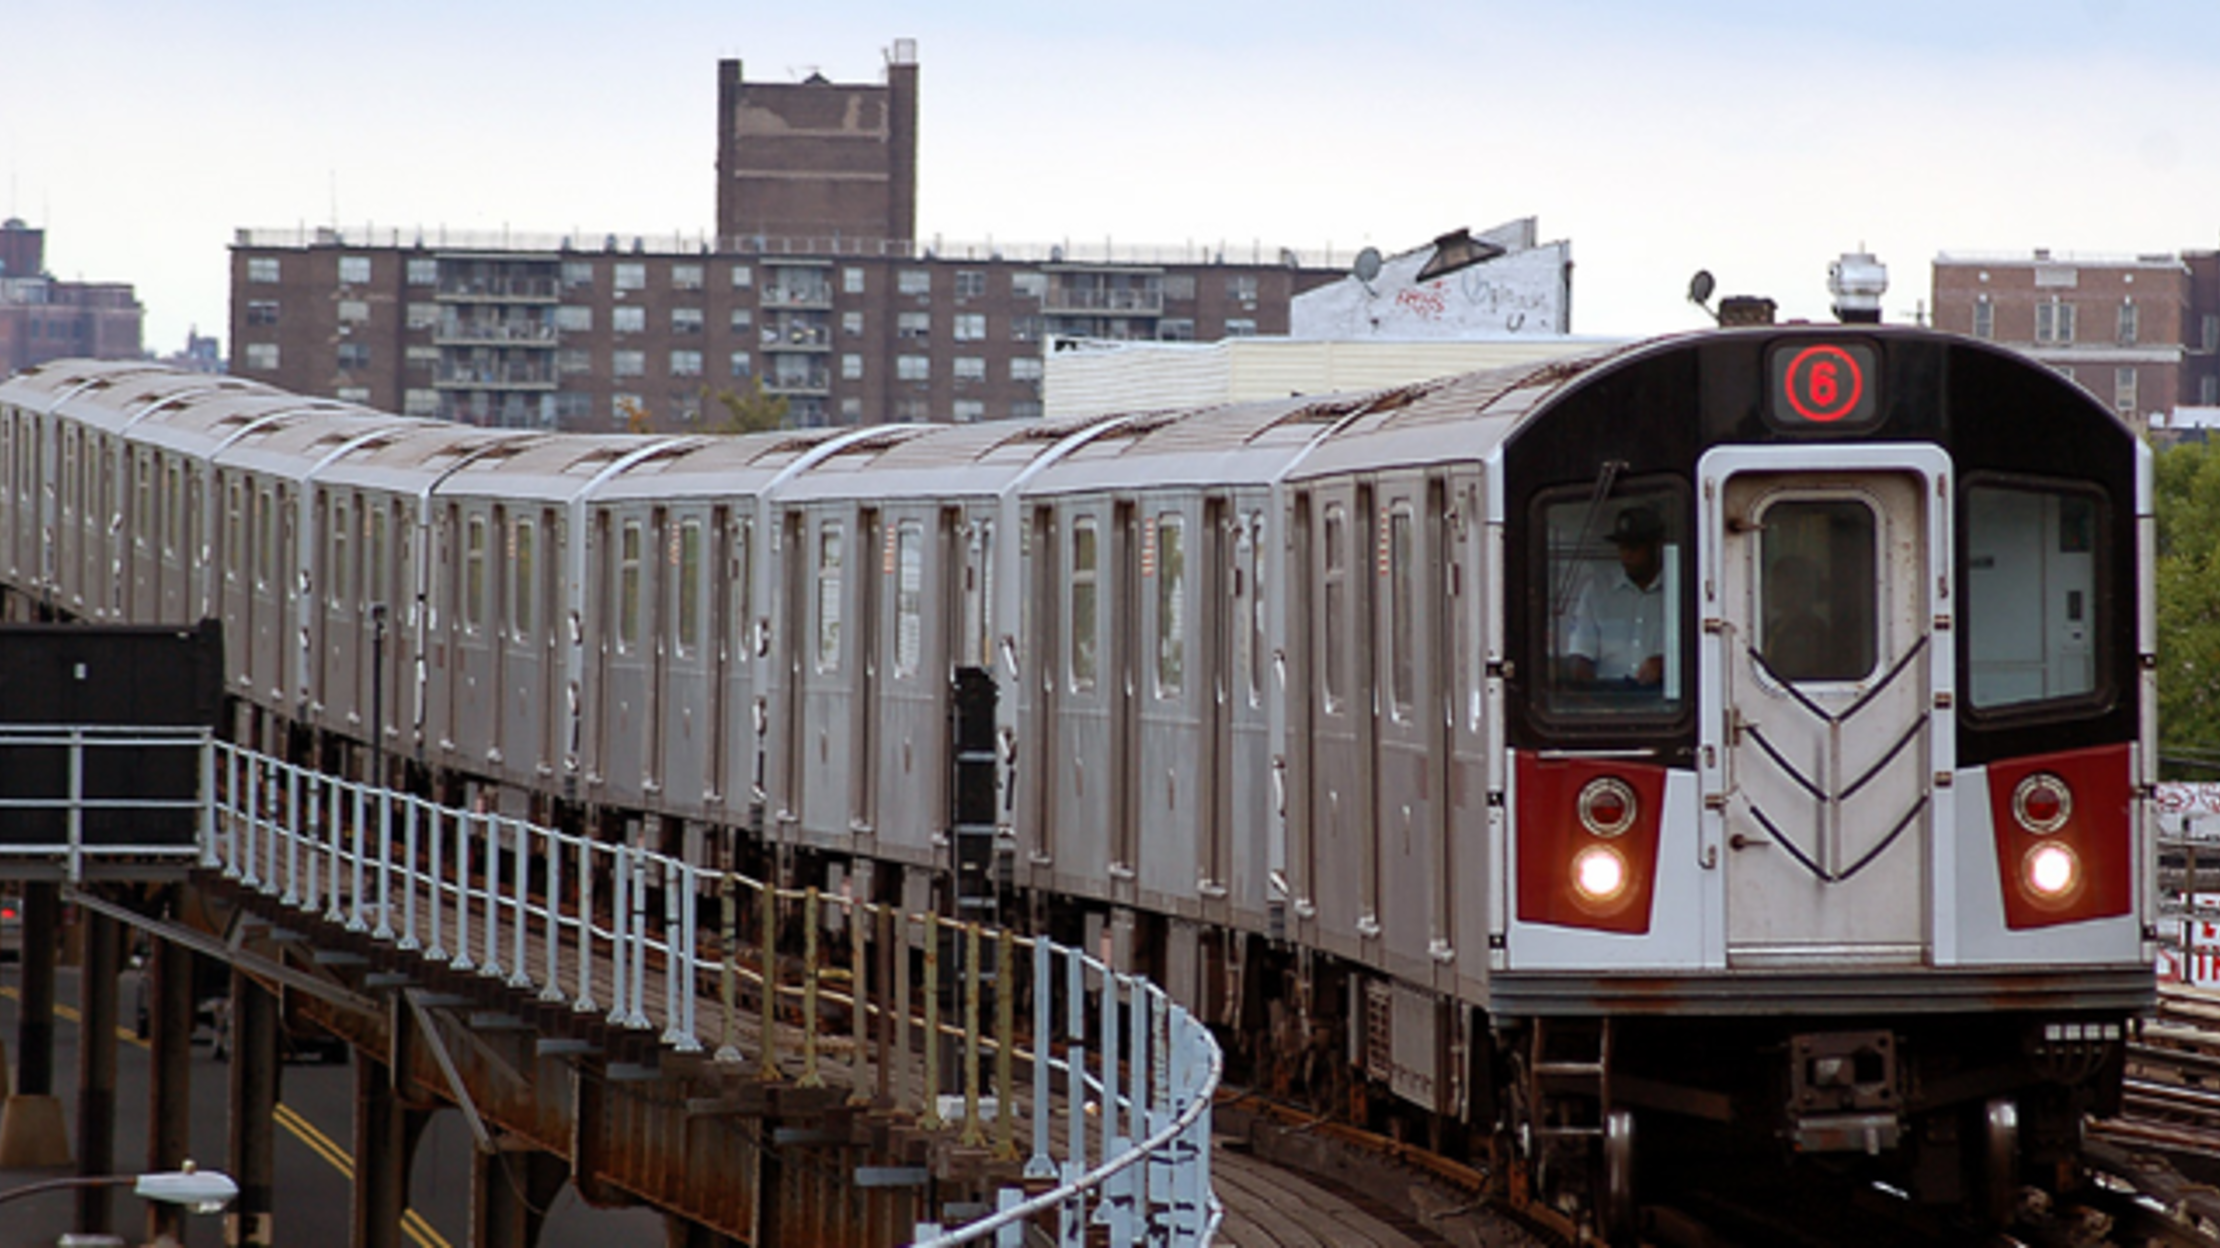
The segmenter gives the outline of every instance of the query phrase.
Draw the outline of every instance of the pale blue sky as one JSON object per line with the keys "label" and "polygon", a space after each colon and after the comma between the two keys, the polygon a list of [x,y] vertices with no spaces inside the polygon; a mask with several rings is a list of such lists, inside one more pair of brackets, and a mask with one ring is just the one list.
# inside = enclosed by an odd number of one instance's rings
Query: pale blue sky
{"label": "pale blue sky", "polygon": [[1699,325],[1680,297],[1693,269],[1713,269],[1723,292],[1771,294],[1789,316],[1824,316],[1826,262],[1863,242],[1891,267],[1890,318],[1910,318],[1937,250],[2053,249],[2116,253],[2220,247],[2220,7],[2207,0],[1884,0],[1818,5],[1773,0],[1303,3],[943,4],[649,0],[629,5],[408,0],[348,7],[270,0],[18,0],[0,82],[0,209],[49,229],[48,266],[61,277],[136,282],[154,350],[179,347],[188,325],[227,333],[226,247],[236,227],[318,225],[601,233],[704,233],[713,227],[716,60],[739,56],[751,80],[877,80],[892,39],[917,38],[921,68],[920,232],[928,239],[1252,245],[1344,259],[1364,244],[1400,251],[1449,228],[1538,215],[1545,236],[1573,241],[1575,331],[1634,335]]}

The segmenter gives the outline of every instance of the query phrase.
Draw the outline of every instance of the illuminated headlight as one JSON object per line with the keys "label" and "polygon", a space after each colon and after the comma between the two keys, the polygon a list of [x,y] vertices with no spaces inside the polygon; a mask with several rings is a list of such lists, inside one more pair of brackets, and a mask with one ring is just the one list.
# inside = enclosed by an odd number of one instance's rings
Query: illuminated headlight
{"label": "illuminated headlight", "polygon": [[1581,789],[1577,804],[1579,818],[1584,828],[1593,835],[1606,838],[1619,836],[1631,827],[1637,815],[1637,799],[1630,786],[1617,778],[1602,777],[1590,781]]}
{"label": "illuminated headlight", "polygon": [[2038,835],[2045,835],[2062,829],[2071,817],[2073,805],[2071,791],[2062,778],[2050,772],[2038,772],[2023,779],[2014,789],[2011,801],[2013,815],[2024,829]]}
{"label": "illuminated headlight", "polygon": [[1572,876],[1574,890],[1584,899],[1591,902],[1607,902],[1615,899],[1626,889],[1628,874],[1625,861],[1615,849],[1604,846],[1591,846],[1577,853],[1573,861]]}
{"label": "illuminated headlight", "polygon": [[2033,896],[2042,901],[2060,901],[2069,896],[2078,886],[2081,876],[2080,863],[2071,848],[2061,843],[2044,843],[2031,850],[2023,860],[2022,871],[2026,887]]}

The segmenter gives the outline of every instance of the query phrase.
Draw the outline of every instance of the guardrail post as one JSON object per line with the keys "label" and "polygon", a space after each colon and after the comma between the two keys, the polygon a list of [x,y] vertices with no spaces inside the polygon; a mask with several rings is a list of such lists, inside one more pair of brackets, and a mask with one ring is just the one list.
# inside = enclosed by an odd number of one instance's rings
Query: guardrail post
{"label": "guardrail post", "polygon": [[84,743],[82,729],[72,728],[69,732],[68,761],[68,806],[66,815],[67,875],[73,883],[82,879],[83,757]]}
{"label": "guardrail post", "polygon": [[[1117,1130],[1118,1120],[1119,1028],[1118,977],[1105,960],[1102,987],[1100,1077],[1098,1083],[1100,1099],[1101,1151],[1105,1163],[1121,1152]],[[1110,1237],[1113,1243],[1129,1242],[1120,1215],[1123,1180],[1113,1175],[1103,1186],[1095,1215],[1096,1223],[1110,1225]]]}
{"label": "guardrail post", "polygon": [[484,954],[479,974],[489,978],[502,979],[505,973],[500,961],[499,945],[500,941],[499,904],[501,893],[501,867],[502,859],[500,834],[503,816],[481,809],[474,818],[485,839],[484,916]]}
{"label": "guardrail post", "polygon": [[544,908],[545,978],[538,999],[551,1004],[560,1003],[564,996],[560,984],[560,947],[562,931],[563,865],[566,839],[559,829],[551,827],[545,830],[546,850],[547,889]]}
{"label": "guardrail post", "polygon": [[514,877],[511,973],[506,986],[520,990],[530,989],[531,980],[528,970],[527,930],[529,902],[529,865],[532,860],[529,842],[534,828],[528,819],[518,819],[512,822],[516,833],[512,856]]}
{"label": "guardrail post", "polygon": [[423,951],[426,958],[433,961],[447,961],[449,956],[442,943],[442,876],[446,860],[443,841],[446,819],[444,808],[419,802],[412,808],[412,812],[419,806],[425,806],[429,824],[429,853],[426,860],[429,866],[427,891],[430,946]]}
{"label": "guardrail post", "polygon": [[761,1041],[758,1074],[763,1081],[775,1081],[780,1077],[776,1059],[776,1007],[777,985],[776,918],[776,888],[767,878],[758,885],[758,936],[760,980]]}
{"label": "guardrail post", "polygon": [[860,1106],[868,1104],[870,1097],[865,1078],[868,1004],[866,994],[869,979],[866,958],[867,943],[864,923],[869,911],[855,899],[853,880],[851,876],[844,899],[850,938],[851,997],[851,1024],[852,1042],[849,1105]]}
{"label": "guardrail post", "polygon": [[1031,1179],[1051,1179],[1056,1172],[1050,1154],[1050,1053],[1052,1049],[1052,951],[1045,933],[1033,936],[1033,964],[1031,981],[1034,1007],[1033,1024],[1031,1131],[1032,1150],[1024,1170],[1024,1177]]}
{"label": "guardrail post", "polygon": [[[402,873],[404,889],[402,929],[398,945],[401,950],[411,951],[419,949],[417,918],[420,870],[419,843],[420,801],[413,795],[405,795],[403,819],[405,868]],[[436,847],[433,857],[436,862]]]}
{"label": "guardrail post", "polygon": [[817,887],[813,885],[805,890],[803,902],[804,950],[803,975],[803,1017],[802,1024],[803,1070],[797,1086],[812,1088],[824,1086],[819,1069],[819,950],[820,896]]}
{"label": "guardrail post", "polygon": [[[213,738],[204,731],[199,745],[199,783],[200,805],[199,836],[201,848],[200,865],[205,869],[215,869],[219,864],[216,836],[216,774]],[[227,876],[233,874],[225,863]]]}
{"label": "guardrail post", "polygon": [[1014,1160],[1018,1154],[1015,1142],[1016,1100],[1014,1092],[1015,1008],[1015,950],[1013,933],[1006,927],[999,930],[995,984],[996,1010],[996,1048],[995,1071],[997,1119],[998,1126],[993,1156],[1000,1161]]}
{"label": "guardrail post", "polygon": [[300,822],[300,771],[289,764],[284,764],[286,777],[283,821],[286,826],[286,876],[281,901],[288,906],[297,906],[301,903],[300,880],[300,846],[303,829],[297,826]]}
{"label": "guardrail post", "polygon": [[393,938],[391,893],[392,857],[392,828],[391,793],[381,784],[375,789],[378,815],[378,858],[377,875],[378,889],[377,922],[372,933],[374,939],[389,940]]}
{"label": "guardrail post", "polygon": [[454,865],[456,894],[455,905],[456,919],[455,930],[456,950],[450,966],[459,971],[472,971],[476,965],[470,953],[469,929],[470,925],[470,830],[474,819],[469,812],[455,811],[455,856]]}
{"label": "guardrail post", "polygon": [[580,837],[578,844],[579,859],[577,913],[579,940],[577,991],[572,1003],[573,1010],[580,1013],[593,1013],[599,1011],[592,992],[592,974],[594,958],[594,888],[595,876],[593,856],[595,840],[589,831]]}
{"label": "guardrail post", "polygon": [[[1129,1082],[1126,1115],[1128,1148],[1137,1148],[1149,1136],[1148,1103],[1151,1019],[1155,1002],[1149,983],[1136,974],[1130,982],[1131,998],[1129,1012],[1129,1053],[1125,1064]],[[1145,1160],[1125,1170],[1132,1232],[1137,1238],[1144,1223],[1148,1207],[1149,1166]]]}
{"label": "guardrail post", "polygon": [[895,1004],[893,1023],[895,1038],[891,1062],[895,1067],[892,1103],[899,1107],[907,1096],[910,1084],[911,980],[910,963],[911,915],[897,905],[893,909],[895,973],[892,978]]}
{"label": "guardrail post", "polygon": [[735,874],[728,869],[720,877],[721,925],[721,968],[720,987],[721,1009],[720,1043],[715,1053],[715,1060],[727,1063],[740,1061],[742,1056],[737,1046],[736,1002],[737,982],[736,948],[737,940],[737,887]]}
{"label": "guardrail post", "polygon": [[966,924],[963,975],[964,1001],[964,1070],[963,1074],[964,1118],[959,1140],[965,1147],[976,1147],[984,1143],[980,1120],[980,1010],[981,974],[979,952],[980,924],[974,919]]}
{"label": "guardrail post", "polygon": [[[327,777],[324,786],[329,795],[327,825],[329,851],[328,866],[322,897],[325,903],[324,916],[329,923],[342,923],[346,916],[340,907],[339,893],[344,842],[351,830],[357,841],[355,857],[360,862],[360,828],[349,829],[344,818],[345,784]],[[355,904],[355,923],[352,930],[361,930],[359,907],[359,879],[358,875]]]}
{"label": "guardrail post", "polygon": [[941,1043],[939,1011],[939,916],[928,913],[925,917],[926,937],[924,952],[925,1040],[923,1048],[924,1089],[920,1126],[928,1130],[938,1130],[945,1124],[939,1112],[940,1079],[939,1054]]}
{"label": "guardrail post", "polygon": [[645,992],[647,932],[647,850],[636,844],[627,851],[633,857],[632,876],[633,893],[631,931],[633,964],[630,976],[631,1002],[625,1025],[638,1029],[650,1028],[653,1024],[644,1012]]}

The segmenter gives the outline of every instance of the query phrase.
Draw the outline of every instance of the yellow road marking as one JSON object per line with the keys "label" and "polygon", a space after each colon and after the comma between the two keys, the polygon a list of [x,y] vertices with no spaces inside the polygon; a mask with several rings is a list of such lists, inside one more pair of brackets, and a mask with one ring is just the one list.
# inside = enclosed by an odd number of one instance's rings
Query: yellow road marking
{"label": "yellow road marking", "polygon": [[[354,1178],[354,1165],[350,1154],[303,1116],[286,1104],[279,1103],[273,1117],[276,1123],[352,1183]],[[452,1248],[451,1244],[414,1208],[403,1211],[401,1230],[420,1248]],[[82,1016],[76,1008],[57,1001],[53,1007],[56,1017],[73,1024],[81,1024]],[[149,1042],[139,1037],[133,1029],[117,1025],[118,1039],[142,1049],[150,1049]],[[20,990],[12,986],[0,986],[0,997],[20,1001]]]}

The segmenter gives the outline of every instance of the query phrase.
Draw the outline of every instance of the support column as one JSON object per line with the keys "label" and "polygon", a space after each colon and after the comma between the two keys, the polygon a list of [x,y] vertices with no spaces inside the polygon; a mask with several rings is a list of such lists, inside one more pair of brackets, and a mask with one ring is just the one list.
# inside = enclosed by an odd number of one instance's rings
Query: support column
{"label": "support column", "polygon": [[569,1178],[569,1167],[558,1157],[512,1140],[502,1140],[493,1152],[473,1152],[469,1248],[534,1248],[549,1209]]}
{"label": "support column", "polygon": [[[90,910],[79,912],[85,935],[81,973],[77,1115],[78,1173],[89,1178],[116,1174],[115,1129],[117,1063],[118,979],[121,963],[121,931],[116,920]],[[113,1187],[99,1184],[78,1189],[76,1227],[82,1233],[97,1234],[112,1231]]]}
{"label": "support column", "polygon": [[276,1243],[273,1229],[275,1116],[279,1098],[281,1069],[278,1042],[277,1002],[273,994],[249,976],[234,969],[231,982],[229,1168],[240,1189],[229,1210],[226,1243],[236,1248],[271,1248]]}
{"label": "support column", "polygon": [[[149,998],[151,1067],[148,1148],[145,1169],[149,1172],[176,1171],[188,1157],[190,1145],[190,1066],[194,1003],[195,956],[190,948],[176,942],[157,938],[153,941]],[[183,1239],[184,1211],[178,1206],[157,1200],[147,1202],[147,1240]]]}
{"label": "support column", "polygon": [[352,1248],[403,1248],[401,1222],[406,1206],[408,1149],[404,1105],[396,1094],[388,1067],[358,1050],[352,1059],[355,1078],[353,1146],[355,1169],[352,1208]]}
{"label": "support column", "polygon": [[70,1147],[59,1100],[53,1094],[54,991],[60,912],[57,883],[32,881],[24,886],[24,919],[22,931],[22,989],[17,1042],[18,1078],[0,1113],[0,1169],[58,1168],[70,1164]]}

